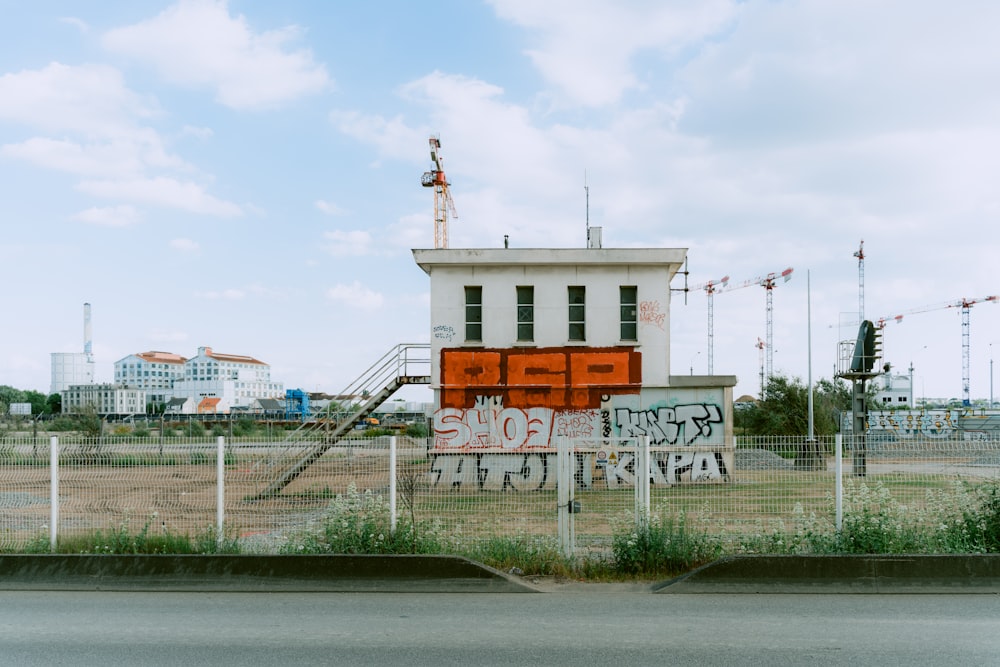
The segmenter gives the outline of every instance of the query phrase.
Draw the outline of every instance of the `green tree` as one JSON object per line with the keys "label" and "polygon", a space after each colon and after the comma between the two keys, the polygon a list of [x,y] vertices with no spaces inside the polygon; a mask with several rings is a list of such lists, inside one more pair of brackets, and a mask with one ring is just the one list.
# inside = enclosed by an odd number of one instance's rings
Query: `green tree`
{"label": "green tree", "polygon": [[0,385],[0,414],[6,414],[9,410],[10,404],[24,402],[24,392],[8,385]]}
{"label": "green tree", "polygon": [[40,415],[49,412],[49,407],[46,395],[37,391],[29,390],[24,392],[25,401],[31,404],[32,415]]}
{"label": "green tree", "polygon": [[[799,378],[790,378],[776,374],[770,378],[765,388],[764,399],[754,405],[737,411],[734,425],[747,435],[774,436],[799,436],[808,435],[808,389]],[[813,414],[815,435],[832,435],[839,430],[840,416],[851,407],[851,387],[842,381],[821,379],[813,386]]]}
{"label": "green tree", "polygon": [[49,395],[46,401],[47,405],[47,413],[54,414],[61,414],[62,410],[62,398],[60,393],[54,393]]}

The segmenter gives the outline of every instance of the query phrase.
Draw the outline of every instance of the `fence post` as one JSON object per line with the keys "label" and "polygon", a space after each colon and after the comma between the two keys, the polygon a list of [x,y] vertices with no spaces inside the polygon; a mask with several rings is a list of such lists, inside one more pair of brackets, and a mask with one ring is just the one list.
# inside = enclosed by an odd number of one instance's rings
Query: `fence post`
{"label": "fence post", "polygon": [[573,476],[573,464],[571,460],[571,451],[569,440],[564,437],[557,437],[557,474],[556,478],[557,490],[557,522],[559,549],[568,558],[573,556],[575,544],[574,543],[572,521],[573,488],[575,483]]}
{"label": "fence post", "polygon": [[57,435],[50,438],[50,477],[51,481],[50,496],[50,550],[54,553],[57,547],[58,526],[59,516],[59,448]]}
{"label": "fence post", "polygon": [[843,477],[842,473],[843,457],[843,437],[841,433],[835,434],[835,528],[838,533],[842,530],[843,512]]}
{"label": "fence post", "polygon": [[225,476],[225,438],[222,436],[218,436],[216,441],[217,445],[217,517],[216,536],[217,544],[221,545],[224,538],[225,500],[225,492],[224,488]]}
{"label": "fence post", "polygon": [[397,436],[394,435],[389,437],[389,501],[390,523],[390,533],[395,534],[397,525]]}
{"label": "fence post", "polygon": [[650,514],[650,458],[649,439],[647,435],[643,435],[638,439],[636,450],[635,477],[635,525],[644,527],[648,525]]}

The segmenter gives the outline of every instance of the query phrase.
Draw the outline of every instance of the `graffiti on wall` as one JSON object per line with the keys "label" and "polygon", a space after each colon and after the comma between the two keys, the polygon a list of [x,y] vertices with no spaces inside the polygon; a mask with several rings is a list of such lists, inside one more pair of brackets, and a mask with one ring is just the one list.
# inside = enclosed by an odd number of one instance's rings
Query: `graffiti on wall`
{"label": "graffiti on wall", "polygon": [[1000,412],[985,410],[963,409],[939,409],[928,410],[872,411],[868,413],[867,433],[877,436],[885,436],[902,439],[923,438],[960,438],[966,440],[990,439],[1000,437]]}
{"label": "graffiti on wall", "polygon": [[[550,453],[528,454],[468,454],[435,456],[431,465],[430,482],[434,488],[504,491],[532,491],[556,488],[555,455]],[[722,452],[661,452],[652,452],[649,469],[650,483],[655,486],[668,486],[688,482],[708,482],[726,479],[731,469],[731,457]],[[599,463],[593,453],[576,453],[573,474],[578,488],[590,490],[596,488],[615,489],[633,487],[636,480],[636,462],[633,453],[622,452],[613,462]]]}
{"label": "graffiti on wall", "polygon": [[648,409],[614,408],[614,396],[605,396],[601,409],[559,411],[543,407],[505,407],[499,396],[479,396],[471,409],[448,407],[437,409],[434,414],[434,451],[468,451],[488,449],[510,451],[552,448],[554,438],[561,437],[578,440],[593,440],[616,437],[629,438],[648,437],[651,445],[693,445],[699,442],[721,442],[722,411],[717,404],[697,403],[655,407]]}
{"label": "graffiti on wall", "polygon": [[640,323],[653,325],[663,330],[666,318],[666,313],[660,311],[660,302],[655,300],[640,301],[639,308],[639,319]]}
{"label": "graffiti on wall", "polygon": [[616,424],[622,437],[631,437],[648,436],[652,445],[675,444],[681,441],[686,445],[690,445],[700,438],[709,438],[713,435],[712,424],[722,424],[722,413],[718,405],[698,403],[668,407],[659,407],[642,410],[635,410],[628,408],[619,408],[615,410]]}
{"label": "graffiti on wall", "polygon": [[453,327],[445,325],[440,325],[433,328],[433,334],[434,338],[450,341],[452,341],[455,336],[455,331]]}
{"label": "graffiti on wall", "polygon": [[495,349],[471,350],[446,348],[441,351],[440,378],[440,407],[446,408],[470,409],[481,395],[500,396],[506,405],[545,407],[558,410],[599,409],[602,393],[638,393],[641,388],[641,354],[630,348],[575,348]]}

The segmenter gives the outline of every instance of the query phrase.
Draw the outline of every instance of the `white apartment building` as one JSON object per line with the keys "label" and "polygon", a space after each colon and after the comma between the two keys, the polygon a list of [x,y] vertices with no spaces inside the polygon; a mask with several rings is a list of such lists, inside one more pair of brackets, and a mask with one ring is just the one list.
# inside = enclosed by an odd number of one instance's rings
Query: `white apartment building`
{"label": "white apartment building", "polygon": [[252,357],[214,352],[211,347],[198,347],[198,355],[185,361],[183,378],[174,380],[171,398],[193,398],[196,405],[201,405],[204,399],[221,399],[219,411],[237,407],[249,407],[256,399],[273,398],[284,400],[284,383],[271,381],[269,365]]}
{"label": "white apartment building", "polygon": [[146,410],[146,393],[144,389],[129,387],[117,384],[86,384],[82,385],[72,385],[61,392],[63,413],[80,413],[89,407],[95,409],[99,415],[111,414],[123,415],[134,414],[143,414]]}
{"label": "white apartment building", "polygon": [[148,351],[128,356],[114,363],[114,383],[146,390],[147,400],[154,404],[161,405],[166,403],[172,395],[174,381],[184,378],[184,373],[186,358],[173,353],[157,351]]}

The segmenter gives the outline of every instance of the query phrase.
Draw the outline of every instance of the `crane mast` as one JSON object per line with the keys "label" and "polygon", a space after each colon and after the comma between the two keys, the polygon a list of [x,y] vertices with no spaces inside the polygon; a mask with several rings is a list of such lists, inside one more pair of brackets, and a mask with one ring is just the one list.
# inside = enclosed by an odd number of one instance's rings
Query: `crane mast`
{"label": "crane mast", "polygon": [[946,308],[961,308],[962,341],[962,377],[963,405],[967,406],[971,405],[970,384],[970,312],[972,305],[981,302],[990,302],[996,305],[1000,300],[1000,295],[991,295],[984,297],[969,299],[963,298],[959,300],[942,304],[927,306],[907,311],[885,319],[891,319],[898,323],[902,322],[905,315],[921,313]]}
{"label": "crane mast", "polygon": [[439,137],[431,136],[429,141],[432,166],[430,171],[424,172],[421,178],[421,186],[430,187],[434,189],[434,248],[448,248],[448,216],[450,211],[452,217],[458,217],[450,191],[450,184],[445,176],[442,157],[440,153],[441,145]]}
{"label": "crane mast", "polygon": [[697,286],[691,289],[704,289],[708,298],[708,374],[713,375],[714,339],[713,327],[714,323],[713,298],[715,294],[731,291],[745,287],[756,285],[763,286],[766,291],[766,345],[767,355],[766,375],[769,379],[772,375],[773,361],[772,351],[773,337],[773,298],[772,293],[779,280],[786,282],[790,280],[794,269],[788,268],[779,273],[771,273],[734,284],[729,282],[729,275],[719,280],[712,280]]}

